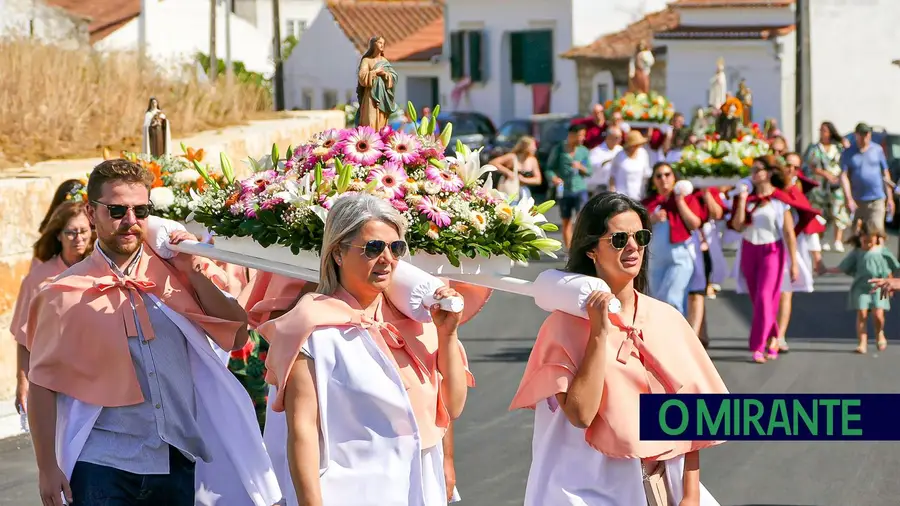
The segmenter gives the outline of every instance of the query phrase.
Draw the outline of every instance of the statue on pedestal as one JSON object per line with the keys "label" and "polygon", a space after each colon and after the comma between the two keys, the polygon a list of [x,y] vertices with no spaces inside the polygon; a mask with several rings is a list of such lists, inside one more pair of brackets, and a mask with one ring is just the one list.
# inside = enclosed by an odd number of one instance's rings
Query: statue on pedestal
{"label": "statue on pedestal", "polygon": [[725,73],[725,67],[724,60],[720,57],[717,62],[717,69],[716,73],[711,80],[708,96],[708,105],[714,109],[719,109],[725,104],[727,91],[727,79]]}
{"label": "statue on pedestal", "polygon": [[746,84],[746,80],[742,79],[739,84],[736,98],[741,101],[743,108],[743,124],[748,127],[752,122],[752,92]]}
{"label": "statue on pedestal", "polygon": [[356,126],[368,126],[378,131],[387,126],[389,118],[397,109],[394,96],[398,76],[392,65],[384,56],[385,40],[380,36],[373,36],[369,41],[367,51],[363,54],[358,66],[358,74],[357,97],[359,105],[355,121]]}
{"label": "statue on pedestal", "polygon": [[641,41],[638,45],[636,52],[630,61],[629,66],[629,91],[636,94],[642,93],[646,94],[650,92],[650,75],[651,69],[655,61],[654,57],[646,42]]}
{"label": "statue on pedestal", "polygon": [[169,121],[166,116],[162,111],[156,98],[151,97],[145,115],[143,125],[143,134],[142,153],[147,154],[155,158],[165,156],[170,154],[171,141],[171,130]]}

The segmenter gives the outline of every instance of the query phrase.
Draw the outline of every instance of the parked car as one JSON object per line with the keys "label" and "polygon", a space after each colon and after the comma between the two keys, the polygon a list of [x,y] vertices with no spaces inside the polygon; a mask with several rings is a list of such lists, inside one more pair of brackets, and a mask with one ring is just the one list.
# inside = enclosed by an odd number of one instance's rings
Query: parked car
{"label": "parked car", "polygon": [[[534,115],[528,118],[510,120],[502,124],[492,142],[487,145],[482,153],[482,163],[487,163],[491,159],[509,152],[522,137],[528,135],[534,137],[537,143],[537,158],[541,168],[546,167],[551,149],[557,144],[566,139],[571,122],[577,116],[569,114],[543,114],[541,115]],[[532,189],[532,193],[539,202],[547,192],[547,183],[545,179],[540,186]]]}
{"label": "parked car", "polygon": [[485,115],[475,112],[450,112],[438,114],[438,128],[442,129],[449,121],[452,125],[452,134],[445,153],[448,156],[455,156],[455,148],[458,140],[473,150],[484,146],[492,141],[497,131],[492,121]]}
{"label": "parked car", "polygon": [[[887,132],[884,128],[873,127],[872,138],[872,142],[881,145],[887,159],[891,180],[896,184],[900,184],[900,134],[895,134]],[[888,228],[896,229],[900,228],[900,197],[894,192],[893,197],[895,204],[895,212],[892,220],[886,224]],[[855,134],[851,133],[845,137],[850,142],[851,146],[856,144]]]}

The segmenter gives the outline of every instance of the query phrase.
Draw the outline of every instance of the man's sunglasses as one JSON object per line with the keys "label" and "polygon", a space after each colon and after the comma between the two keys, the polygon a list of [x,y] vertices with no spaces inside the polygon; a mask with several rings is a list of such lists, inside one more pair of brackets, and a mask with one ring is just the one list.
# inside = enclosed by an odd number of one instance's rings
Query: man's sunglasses
{"label": "man's sunglasses", "polygon": [[398,259],[406,255],[408,248],[406,242],[401,240],[395,241],[388,243],[382,240],[371,240],[362,246],[350,245],[354,247],[363,249],[366,257],[370,259],[375,259],[383,253],[386,247],[389,247],[393,257]]}
{"label": "man's sunglasses", "polygon": [[109,214],[112,219],[120,219],[126,216],[129,209],[133,209],[136,219],[145,219],[151,214],[152,204],[144,204],[132,206],[124,205],[106,204],[98,201],[92,200],[91,203],[104,206],[108,209]]}
{"label": "man's sunglasses", "polygon": [[623,232],[616,232],[604,238],[610,240],[611,244],[615,249],[620,250],[624,249],[627,245],[630,237],[634,237],[636,244],[640,247],[646,247],[650,243],[652,235],[651,230],[643,229],[633,233]]}

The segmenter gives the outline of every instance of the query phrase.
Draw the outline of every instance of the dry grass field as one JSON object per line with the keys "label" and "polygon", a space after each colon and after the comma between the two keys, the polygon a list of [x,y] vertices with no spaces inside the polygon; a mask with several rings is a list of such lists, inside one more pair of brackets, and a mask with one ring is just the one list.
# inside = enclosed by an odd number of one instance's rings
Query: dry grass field
{"label": "dry grass field", "polygon": [[100,54],[89,49],[65,50],[26,39],[0,38],[0,169],[51,159],[99,156],[104,147],[113,151],[139,149],[143,116],[150,97],[156,97],[171,123],[174,138],[266,117],[273,117],[271,95],[267,90],[252,84],[225,85],[224,77],[215,88],[198,79],[194,69],[187,69],[179,75],[166,74],[151,65],[141,69],[135,53]]}

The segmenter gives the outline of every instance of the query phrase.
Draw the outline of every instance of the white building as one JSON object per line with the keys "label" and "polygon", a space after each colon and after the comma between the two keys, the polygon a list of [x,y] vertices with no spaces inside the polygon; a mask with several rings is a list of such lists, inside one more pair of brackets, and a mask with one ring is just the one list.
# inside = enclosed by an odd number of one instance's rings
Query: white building
{"label": "white building", "polygon": [[509,119],[539,113],[579,113],[579,88],[575,61],[559,56],[573,46],[584,45],[605,34],[621,30],[646,14],[663,8],[670,0],[527,0],[447,0],[444,54],[449,63],[441,81],[441,91],[452,99],[441,106],[447,110],[466,110],[483,112],[497,124]]}
{"label": "white building", "polygon": [[64,9],[50,5],[41,0],[0,0],[0,36],[32,36],[44,42],[62,44],[66,47],[76,47],[88,44],[89,38],[88,27],[91,20],[69,12]]}
{"label": "white building", "polygon": [[[322,0],[280,0],[279,6],[280,30],[280,35],[283,40],[291,36],[299,39],[312,23],[323,7],[324,3]],[[255,26],[267,40],[273,40],[274,36],[273,0],[232,0],[234,4],[234,12]]]}
{"label": "white building", "polygon": [[385,55],[398,73],[398,81],[395,86],[395,102],[402,107],[410,100],[418,107],[432,106],[441,100],[439,83],[442,68],[439,59],[443,43],[444,26],[443,5],[440,0],[418,0],[395,2],[358,0],[329,3],[309,26],[285,65],[286,106],[292,109],[326,109],[356,101],[357,71],[359,60],[366,49],[370,38],[376,34],[385,38]]}
{"label": "white building", "polygon": [[[777,119],[784,135],[789,141],[795,139],[796,63],[795,1],[791,0],[678,0],[669,6],[678,15],[674,26],[656,33],[653,48],[665,47],[665,76],[660,76],[664,91],[679,110],[689,114],[697,107],[707,105],[709,85],[720,57],[724,59],[729,93],[735,94],[740,80],[745,78],[753,97],[752,120],[762,124],[769,118]],[[889,0],[865,0],[850,2],[839,0],[811,0],[809,4],[810,69],[811,102],[803,112],[811,123],[812,139],[817,138],[818,126],[822,121],[832,121],[843,134],[851,132],[857,122],[864,121],[892,132],[900,132],[900,95],[896,91],[900,81],[900,68],[892,64],[900,44],[900,33],[895,26],[900,17],[900,2]]]}

